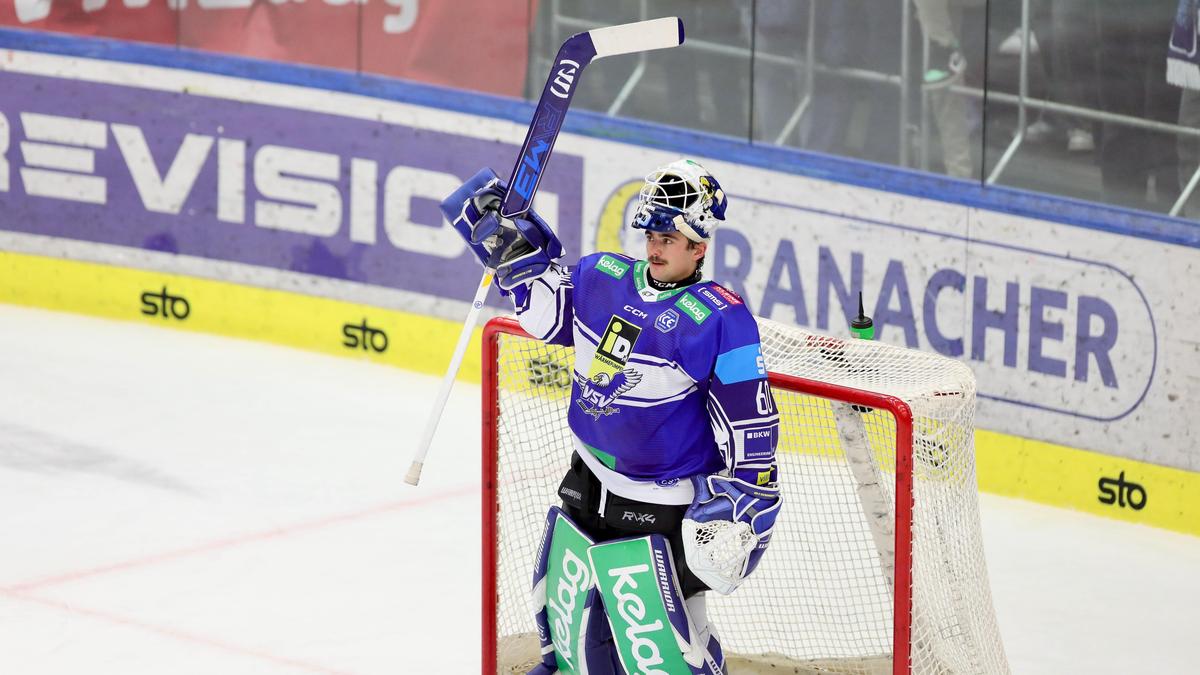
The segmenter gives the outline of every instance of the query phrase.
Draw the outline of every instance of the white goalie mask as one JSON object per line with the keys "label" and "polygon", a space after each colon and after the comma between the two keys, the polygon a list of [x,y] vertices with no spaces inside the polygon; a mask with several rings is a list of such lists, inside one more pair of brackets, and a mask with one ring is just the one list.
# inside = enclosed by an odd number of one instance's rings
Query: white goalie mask
{"label": "white goalie mask", "polygon": [[726,197],[719,183],[703,166],[693,160],[681,159],[658,168],[647,176],[639,194],[638,204],[631,227],[656,232],[678,231],[696,243],[709,242],[720,221],[725,219]]}

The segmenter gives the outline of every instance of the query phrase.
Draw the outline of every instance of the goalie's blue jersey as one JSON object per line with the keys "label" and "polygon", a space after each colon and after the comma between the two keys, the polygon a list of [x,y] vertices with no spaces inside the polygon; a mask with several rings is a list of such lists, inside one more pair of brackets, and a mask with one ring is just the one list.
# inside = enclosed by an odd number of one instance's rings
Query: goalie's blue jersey
{"label": "goalie's blue jersey", "polygon": [[775,453],[779,424],[761,352],[757,325],[740,297],[710,280],[661,292],[648,283],[648,263],[617,254],[603,253],[586,256],[572,267],[557,267],[513,295],[519,319],[526,331],[549,343],[575,346],[575,355],[569,421],[580,454],[610,490],[629,497],[662,503],[690,502],[689,476],[726,472],[753,483],[773,486],[776,481]]}

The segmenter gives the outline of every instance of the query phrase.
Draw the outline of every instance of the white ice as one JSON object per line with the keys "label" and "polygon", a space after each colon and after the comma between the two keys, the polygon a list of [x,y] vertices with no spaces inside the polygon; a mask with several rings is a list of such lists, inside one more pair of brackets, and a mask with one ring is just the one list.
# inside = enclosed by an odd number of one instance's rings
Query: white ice
{"label": "white ice", "polygon": [[[479,389],[458,384],[418,489],[401,481],[439,380],[383,366],[200,334],[0,305],[0,673],[18,675],[153,675],[479,673]],[[1013,673],[1196,673],[1195,638],[1200,627],[1200,539],[1012,500],[983,496],[982,515],[994,601]]]}

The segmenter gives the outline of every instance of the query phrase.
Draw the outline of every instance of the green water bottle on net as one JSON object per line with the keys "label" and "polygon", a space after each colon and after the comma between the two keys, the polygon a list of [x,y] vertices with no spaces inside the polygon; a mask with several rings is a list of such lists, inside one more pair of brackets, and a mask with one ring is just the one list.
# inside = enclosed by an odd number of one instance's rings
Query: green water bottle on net
{"label": "green water bottle on net", "polygon": [[[861,290],[858,295],[858,316],[851,321],[850,328],[852,336],[857,339],[873,340],[875,336],[875,331],[872,319],[865,315],[863,303],[863,295]],[[853,409],[861,413],[869,413],[873,410],[865,406],[857,405],[852,405]]]}
{"label": "green water bottle on net", "polygon": [[863,295],[861,290],[858,295],[858,316],[850,323],[851,332],[854,338],[870,340],[874,339],[875,334],[873,322],[871,318],[864,314]]}

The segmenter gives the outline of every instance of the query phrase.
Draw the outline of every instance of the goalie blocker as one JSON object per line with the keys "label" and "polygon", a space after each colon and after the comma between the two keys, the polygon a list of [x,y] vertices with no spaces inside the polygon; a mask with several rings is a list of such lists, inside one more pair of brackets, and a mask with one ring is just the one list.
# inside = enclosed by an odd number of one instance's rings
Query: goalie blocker
{"label": "goalie blocker", "polygon": [[596,545],[561,508],[550,507],[533,577],[533,597],[539,636],[542,646],[542,660],[529,675],[571,674],[612,675],[623,673],[645,673],[723,675],[726,671],[719,642],[707,625],[703,593],[685,601],[677,578],[670,543],[660,534],[614,540]]}
{"label": "goalie blocker", "polygon": [[445,217],[466,241],[470,249],[487,269],[495,270],[496,283],[505,294],[515,287],[529,282],[545,273],[553,261],[561,257],[563,253],[562,245],[546,222],[531,209],[512,219],[500,216],[501,203],[509,186],[489,168],[483,168],[441,203],[440,208]]}

